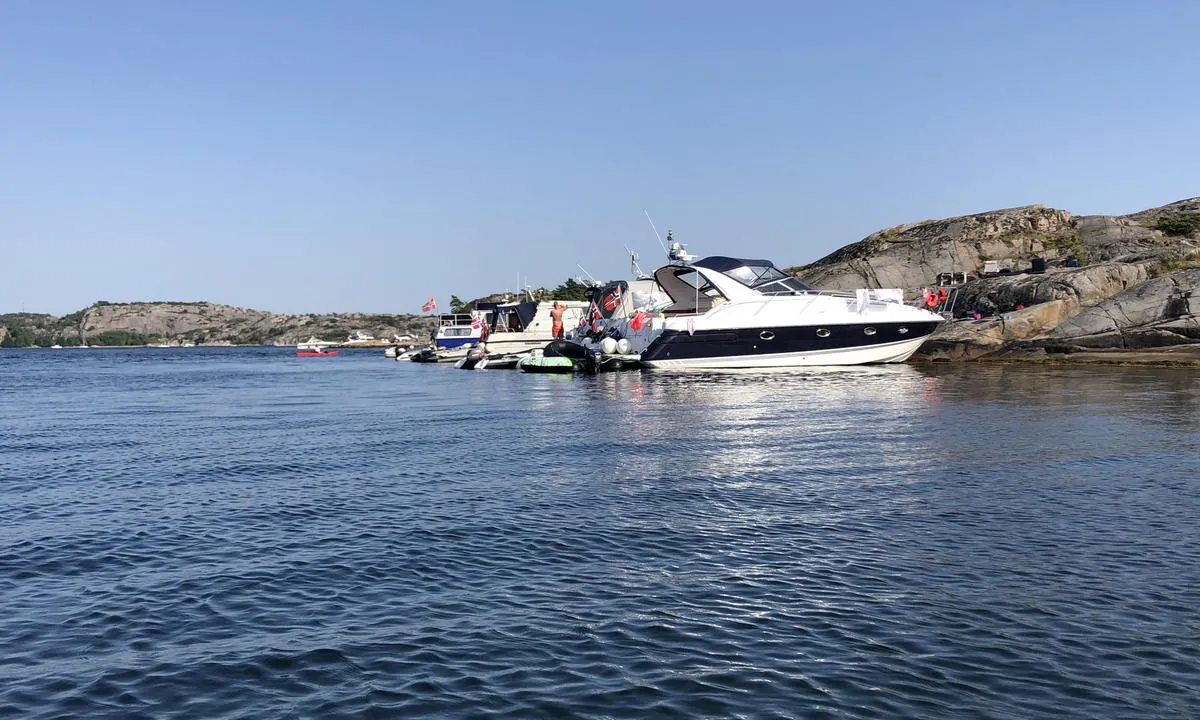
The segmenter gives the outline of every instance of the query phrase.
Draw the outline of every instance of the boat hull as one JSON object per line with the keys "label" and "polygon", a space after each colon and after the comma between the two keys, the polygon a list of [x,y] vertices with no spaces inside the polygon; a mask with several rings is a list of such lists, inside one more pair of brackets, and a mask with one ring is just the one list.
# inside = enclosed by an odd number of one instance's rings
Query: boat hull
{"label": "boat hull", "polygon": [[338,351],[296,351],[295,355],[299,357],[330,357],[338,355]]}
{"label": "boat hull", "polygon": [[[641,355],[643,366],[657,369],[692,368],[696,369],[794,367],[828,365],[849,365],[903,362],[915,352],[938,325],[937,321],[874,323],[774,328],[746,328],[697,331],[693,333],[668,330],[653,341]],[[823,338],[818,331],[828,332]]]}

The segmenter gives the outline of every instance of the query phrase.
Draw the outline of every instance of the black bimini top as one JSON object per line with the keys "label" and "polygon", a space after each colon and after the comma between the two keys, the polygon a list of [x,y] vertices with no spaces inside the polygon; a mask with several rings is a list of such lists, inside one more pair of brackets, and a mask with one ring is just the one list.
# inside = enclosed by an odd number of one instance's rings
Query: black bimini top
{"label": "black bimini top", "polygon": [[762,259],[742,259],[723,256],[711,256],[695,261],[692,265],[720,272],[763,294],[773,295],[792,294],[812,291],[809,287],[797,279],[777,269],[771,261]]}

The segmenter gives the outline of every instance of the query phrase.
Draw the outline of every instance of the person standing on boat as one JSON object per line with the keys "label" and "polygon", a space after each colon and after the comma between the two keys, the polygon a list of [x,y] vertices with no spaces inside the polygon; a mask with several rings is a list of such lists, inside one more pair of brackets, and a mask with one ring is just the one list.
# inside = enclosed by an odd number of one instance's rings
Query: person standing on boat
{"label": "person standing on boat", "polygon": [[561,305],[557,302],[554,302],[551,310],[552,326],[552,337],[556,339],[562,339],[564,335],[563,316],[566,309],[566,305]]}

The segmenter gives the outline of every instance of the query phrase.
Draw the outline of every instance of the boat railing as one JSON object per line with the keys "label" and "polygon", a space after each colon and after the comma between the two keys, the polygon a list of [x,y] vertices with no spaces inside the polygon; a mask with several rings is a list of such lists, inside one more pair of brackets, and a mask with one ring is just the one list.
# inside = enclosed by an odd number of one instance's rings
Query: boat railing
{"label": "boat railing", "polygon": [[467,325],[471,325],[474,317],[470,314],[449,314],[440,316],[440,325],[444,327]]}

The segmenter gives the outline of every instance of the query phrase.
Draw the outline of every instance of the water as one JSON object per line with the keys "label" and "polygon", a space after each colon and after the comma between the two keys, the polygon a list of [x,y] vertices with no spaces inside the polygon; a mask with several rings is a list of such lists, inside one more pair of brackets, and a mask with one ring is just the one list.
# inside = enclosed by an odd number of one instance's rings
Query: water
{"label": "water", "polygon": [[198,349],[0,351],[0,717],[137,718],[441,717],[1194,718],[1200,712],[1200,374],[1190,370],[993,365],[905,366],[763,374],[622,374],[577,378],[394,363],[375,351],[299,360],[283,350]]}

